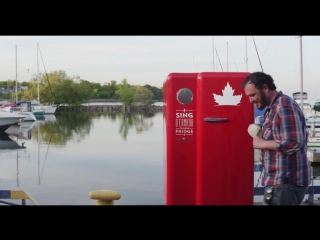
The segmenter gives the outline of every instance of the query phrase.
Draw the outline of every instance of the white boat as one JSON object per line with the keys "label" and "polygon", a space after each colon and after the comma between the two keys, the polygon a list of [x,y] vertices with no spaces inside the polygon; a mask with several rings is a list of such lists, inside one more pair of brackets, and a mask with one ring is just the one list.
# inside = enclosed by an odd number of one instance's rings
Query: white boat
{"label": "white boat", "polygon": [[26,116],[23,121],[36,121],[36,118],[32,112],[22,112],[19,114]]}
{"label": "white boat", "polygon": [[0,108],[0,111],[8,112],[24,115],[25,117],[23,121],[35,121],[36,119],[32,112],[28,112],[24,110],[24,109],[20,107],[15,107],[8,106]]}
{"label": "white boat", "polygon": [[3,132],[9,128],[10,126],[19,122],[23,119],[27,117],[26,116],[19,114],[10,112],[0,111],[0,132]]}
{"label": "white boat", "polygon": [[[36,121],[36,119],[33,113],[32,112],[30,101],[29,100],[29,105],[27,101],[22,101],[18,102],[18,95],[17,88],[18,84],[17,75],[17,63],[16,65],[16,88],[15,92],[16,98],[16,102],[2,106],[1,107],[1,111],[9,112],[13,112],[17,114],[19,114],[24,116],[26,117],[22,120],[25,121]],[[17,59],[17,45],[16,47],[16,61]]]}
{"label": "white boat", "polygon": [[320,137],[318,136],[312,136],[314,137],[310,137],[309,136],[307,145],[309,149],[312,148],[320,148]]}
{"label": "white boat", "polygon": [[320,116],[318,115],[307,115],[306,117],[305,115],[306,123],[307,127],[311,127],[314,126],[315,128],[319,128],[319,132],[320,130]]}
{"label": "white boat", "polygon": [[33,107],[33,111],[37,110],[40,111],[38,110],[44,111],[44,114],[54,114],[57,108],[57,106],[53,105],[44,105],[40,104],[38,105],[34,105]]}
{"label": "white boat", "polygon": [[20,101],[16,103],[17,107],[15,109],[16,112],[22,114],[26,116],[27,117],[23,120],[25,121],[36,121],[36,118],[32,111],[31,106],[31,102],[29,101]]}
{"label": "white boat", "polygon": [[42,109],[36,109],[33,107],[39,105],[39,102],[36,100],[30,100],[31,106],[31,107],[33,114],[37,117],[35,118],[42,116],[46,115],[45,114],[45,111]]}
{"label": "white boat", "polygon": [[[313,113],[313,108],[308,99],[308,94],[305,92],[303,92],[303,105],[302,109],[305,116],[312,115]],[[291,95],[293,95],[293,98],[299,105],[301,109],[301,92],[295,92]]]}
{"label": "white boat", "polygon": [[0,105],[0,111],[16,113],[16,114],[20,114],[25,116],[24,121],[34,121],[34,117],[33,115],[28,113],[28,112],[24,106],[17,106],[17,104],[9,102],[10,103],[5,103]]}
{"label": "white boat", "polygon": [[[311,129],[312,133],[314,131],[320,131],[320,115],[318,115],[310,103],[308,99],[307,94],[306,92],[303,92],[303,111],[306,121],[306,126]],[[301,109],[301,94],[300,92],[297,92],[293,93],[293,98],[299,105]]]}
{"label": "white boat", "polygon": [[310,137],[308,143],[308,145],[309,149],[311,147],[320,147],[320,137]]}
{"label": "white boat", "polygon": [[320,147],[320,137],[317,136],[317,132],[316,130],[318,125],[316,121],[317,119],[316,114],[308,99],[308,96],[306,92],[303,92],[303,75],[302,54],[302,36],[299,36],[300,40],[300,64],[301,88],[300,92],[297,92],[293,93],[293,99],[299,104],[300,108],[302,108],[304,115],[306,119],[306,123],[308,132],[308,141],[307,145],[309,149]]}

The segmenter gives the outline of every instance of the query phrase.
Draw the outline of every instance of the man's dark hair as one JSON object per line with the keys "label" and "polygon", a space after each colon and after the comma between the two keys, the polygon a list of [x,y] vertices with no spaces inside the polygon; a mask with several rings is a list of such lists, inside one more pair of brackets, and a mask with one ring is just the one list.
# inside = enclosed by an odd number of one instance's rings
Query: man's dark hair
{"label": "man's dark hair", "polygon": [[276,86],[272,77],[269,75],[265,73],[261,72],[253,72],[253,73],[246,77],[242,85],[243,90],[247,84],[250,83],[254,85],[257,89],[261,90],[263,89],[263,85],[266,84],[270,90],[276,90]]}

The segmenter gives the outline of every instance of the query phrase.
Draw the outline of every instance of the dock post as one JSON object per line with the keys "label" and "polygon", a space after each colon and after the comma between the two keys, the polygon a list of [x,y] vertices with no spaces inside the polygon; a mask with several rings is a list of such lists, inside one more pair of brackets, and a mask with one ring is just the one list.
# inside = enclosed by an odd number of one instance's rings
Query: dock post
{"label": "dock post", "polygon": [[89,197],[92,199],[97,200],[97,205],[114,205],[114,200],[119,200],[121,197],[120,193],[116,191],[108,190],[95,190],[97,191],[92,191],[89,193]]}

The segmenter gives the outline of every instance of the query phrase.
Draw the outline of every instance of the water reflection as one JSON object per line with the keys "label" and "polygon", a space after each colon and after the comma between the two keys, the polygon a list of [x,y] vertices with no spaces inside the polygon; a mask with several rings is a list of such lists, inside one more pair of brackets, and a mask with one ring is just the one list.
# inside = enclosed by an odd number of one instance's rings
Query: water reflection
{"label": "water reflection", "polygon": [[31,136],[32,130],[36,124],[36,121],[27,121],[25,122],[17,123],[13,125],[12,125],[5,131],[8,135],[17,137],[19,139],[31,139]]}
{"label": "water reflection", "polygon": [[118,116],[120,120],[120,127],[119,132],[125,141],[126,139],[127,141],[127,136],[130,129],[134,127],[137,133],[141,133],[144,131],[148,131],[153,125],[154,124],[152,118],[156,115],[153,113],[122,113],[118,115]]}
{"label": "water reflection", "polygon": [[17,140],[13,140],[6,132],[0,132],[0,149],[1,153],[6,152],[13,152],[10,150],[15,150],[26,149],[25,145],[24,147],[24,142],[21,143],[23,144],[19,144],[18,139],[19,139],[17,136]]}
{"label": "water reflection", "polygon": [[[65,148],[68,142],[80,142],[86,139],[90,135],[90,131],[94,128],[93,119],[106,119],[119,124],[119,129],[118,131],[123,140],[126,142],[130,129],[134,129],[137,134],[140,134],[151,129],[154,124],[153,119],[156,113],[116,113],[68,112],[65,112],[54,115],[47,115],[42,119],[37,118],[37,121],[33,122],[29,122],[13,125],[4,133],[2,134],[2,138],[18,147],[18,144],[9,137],[33,141],[37,145],[38,175],[38,184],[40,185],[50,149],[52,146],[56,148]],[[46,148],[45,153],[41,153],[41,145]]]}
{"label": "water reflection", "polygon": [[89,135],[93,125],[93,119],[107,118],[114,122],[119,121],[119,133],[126,142],[130,129],[134,128],[137,134],[150,130],[154,123],[152,119],[155,115],[155,113],[108,113],[76,112],[65,112],[55,115],[46,115],[44,121],[39,121],[38,127],[34,127],[31,134],[31,128],[28,135],[33,137],[31,139],[39,141],[43,144],[49,144],[61,147],[65,147],[68,141],[72,141],[79,142],[85,139]]}
{"label": "water reflection", "polygon": [[123,197],[116,204],[124,205],[139,204],[162,204],[164,199],[163,192],[163,159],[162,152],[163,130],[162,113],[118,113],[64,112],[48,116],[41,120],[38,119],[26,138],[21,139],[21,134],[10,135],[11,141],[16,140],[20,147],[24,141],[25,149],[19,151],[19,157],[22,151],[26,151],[27,159],[17,158],[16,149],[11,152],[10,160],[0,156],[0,189],[21,189],[27,191],[42,205],[67,205],[82,204],[94,205],[97,203],[88,197],[88,193],[94,190],[103,189],[119,191]]}
{"label": "water reflection", "polygon": [[93,113],[86,113],[68,112],[55,115],[46,115],[44,121],[39,122],[38,127],[34,128],[32,132],[32,139],[40,142],[40,144],[48,144],[53,145],[57,147],[65,147],[68,141],[76,141],[78,142],[85,138],[90,132],[91,127],[93,118],[97,117],[97,115]]}
{"label": "water reflection", "polygon": [[9,136],[6,132],[0,132],[0,158],[3,159],[16,159],[16,173],[17,185],[19,188],[19,158],[23,157],[27,157],[26,146],[24,146],[25,142],[19,143],[19,136],[17,135],[15,140]]}

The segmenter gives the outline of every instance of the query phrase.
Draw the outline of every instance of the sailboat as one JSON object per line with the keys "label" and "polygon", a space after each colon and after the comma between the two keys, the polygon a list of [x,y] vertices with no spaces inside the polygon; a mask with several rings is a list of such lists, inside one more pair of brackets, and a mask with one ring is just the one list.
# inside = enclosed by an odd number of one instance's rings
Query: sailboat
{"label": "sailboat", "polygon": [[[40,104],[39,95],[39,77],[38,79],[39,71],[38,55],[38,51],[37,53],[37,81],[38,97],[38,101],[35,103],[31,101],[32,109],[34,115],[36,116],[37,120],[40,118],[42,118],[44,116],[45,112],[43,109],[36,109],[33,107],[39,104]],[[37,47],[37,52],[38,50],[38,45]]]}
{"label": "sailboat", "polygon": [[31,105],[26,104],[23,102],[18,102],[18,95],[17,82],[18,84],[17,75],[17,46],[15,46],[16,50],[16,81],[15,98],[16,98],[15,102],[1,108],[2,111],[18,113],[17,114],[23,115],[26,117],[22,120],[25,121],[36,121],[36,119],[33,113],[32,112]]}
{"label": "sailboat", "polygon": [[38,116],[42,116],[46,114],[54,114],[57,108],[57,106],[53,105],[44,105],[40,103],[40,99],[39,82],[39,71],[38,54],[39,46],[37,42],[37,64],[38,68],[37,77],[38,97],[38,103],[34,105],[33,106],[33,110],[37,115]]}
{"label": "sailboat", "polygon": [[317,116],[311,114],[312,110],[312,107],[307,98],[307,93],[303,91],[303,68],[302,47],[302,36],[299,36],[300,40],[300,89],[301,87],[300,92],[297,92],[293,93],[293,98],[300,106],[303,111],[304,114],[306,119],[306,123],[308,134],[308,140],[307,145],[309,149],[319,148],[320,146],[320,136],[317,136],[318,129],[316,128],[319,128],[319,123],[314,120],[316,119],[312,118]]}

